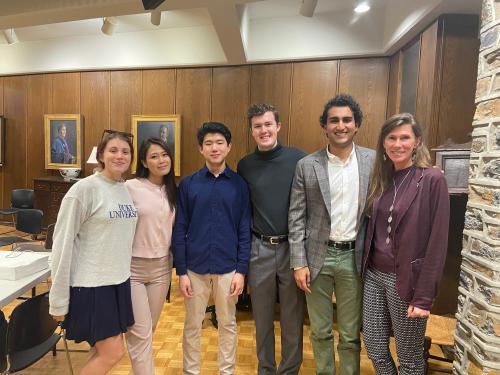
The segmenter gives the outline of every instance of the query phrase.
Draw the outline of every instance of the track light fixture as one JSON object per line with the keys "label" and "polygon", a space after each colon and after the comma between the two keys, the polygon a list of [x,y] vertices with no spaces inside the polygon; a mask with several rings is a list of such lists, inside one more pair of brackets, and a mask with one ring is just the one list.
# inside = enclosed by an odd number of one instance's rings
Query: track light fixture
{"label": "track light fixture", "polygon": [[161,17],[162,15],[160,10],[156,9],[151,11],[151,17],[150,19],[152,24],[156,26],[159,26],[161,22]]}
{"label": "track light fixture", "polygon": [[101,28],[101,31],[105,34],[111,36],[114,32],[118,24],[118,22],[117,18],[113,17],[107,17],[103,19],[103,24]]}
{"label": "track light fixture", "polygon": [[17,43],[19,41],[14,29],[12,28],[8,29],[5,29],[2,31],[4,36],[6,40],[9,45]]}
{"label": "track light fixture", "polygon": [[312,17],[316,7],[317,3],[318,0],[302,0],[299,13],[303,16],[308,17]]}

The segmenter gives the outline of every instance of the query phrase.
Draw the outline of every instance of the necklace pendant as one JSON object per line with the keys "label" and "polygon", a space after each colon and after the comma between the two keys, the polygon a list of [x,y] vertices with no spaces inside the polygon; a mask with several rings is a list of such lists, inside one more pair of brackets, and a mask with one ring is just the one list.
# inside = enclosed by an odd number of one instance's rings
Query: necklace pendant
{"label": "necklace pendant", "polygon": [[388,236],[385,241],[387,245],[388,244],[390,243],[390,239]]}
{"label": "necklace pendant", "polygon": [[392,222],[393,218],[392,217],[392,213],[388,218],[387,222],[390,223]]}

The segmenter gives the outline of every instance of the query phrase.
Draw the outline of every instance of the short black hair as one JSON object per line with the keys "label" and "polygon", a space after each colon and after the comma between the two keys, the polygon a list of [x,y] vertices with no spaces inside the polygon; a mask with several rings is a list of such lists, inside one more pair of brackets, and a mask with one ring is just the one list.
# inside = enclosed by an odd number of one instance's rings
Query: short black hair
{"label": "short black hair", "polygon": [[258,104],[254,104],[250,106],[247,112],[247,117],[249,124],[250,128],[251,126],[251,121],[253,117],[260,116],[267,112],[272,112],[274,116],[276,123],[279,123],[279,114],[275,107],[270,104],[260,103]]}
{"label": "short black hair", "polygon": [[197,136],[199,146],[202,146],[205,136],[210,133],[218,133],[223,135],[227,143],[227,144],[231,144],[231,133],[229,129],[223,124],[218,122],[206,122],[198,129]]}
{"label": "short black hair", "polygon": [[363,117],[363,114],[360,107],[358,103],[351,95],[345,94],[339,94],[331,99],[325,104],[323,112],[320,118],[320,124],[322,127],[326,127],[328,116],[328,111],[333,107],[349,107],[353,114],[356,126],[358,129],[361,125]]}

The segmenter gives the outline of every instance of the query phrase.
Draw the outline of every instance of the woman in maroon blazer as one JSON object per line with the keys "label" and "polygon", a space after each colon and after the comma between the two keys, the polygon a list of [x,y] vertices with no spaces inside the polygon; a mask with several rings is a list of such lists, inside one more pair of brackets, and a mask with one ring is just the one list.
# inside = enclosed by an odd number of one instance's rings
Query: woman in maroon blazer
{"label": "woman in maroon blazer", "polygon": [[376,158],[369,189],[367,204],[368,221],[362,270],[364,279],[363,314],[363,334],[368,356],[372,361],[377,374],[398,374],[389,349],[389,334],[394,333],[397,354],[401,374],[424,374],[423,344],[427,319],[442,274],[447,248],[449,213],[449,200],[446,180],[439,169],[431,168],[429,153],[422,140],[422,131],[412,115],[404,113],[392,117],[383,124],[378,141]]}

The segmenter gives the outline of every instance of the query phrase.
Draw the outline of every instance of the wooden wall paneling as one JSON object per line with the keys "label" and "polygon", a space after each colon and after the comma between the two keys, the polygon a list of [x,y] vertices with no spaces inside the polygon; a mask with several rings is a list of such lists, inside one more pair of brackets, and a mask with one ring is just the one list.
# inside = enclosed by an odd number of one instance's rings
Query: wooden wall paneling
{"label": "wooden wall paneling", "polygon": [[81,72],[81,112],[85,121],[83,134],[85,140],[84,144],[83,167],[83,171],[81,177],[91,175],[95,165],[87,165],[86,162],[90,154],[93,147],[99,144],[103,130],[110,128],[110,72],[105,71],[103,72]]}
{"label": "wooden wall paneling", "polygon": [[249,129],[246,114],[249,104],[250,67],[246,66],[239,66],[235,67],[227,67],[213,68],[212,101],[212,112],[211,120],[224,123],[231,130],[232,136],[232,148],[227,158],[228,165],[234,170],[236,170],[237,164],[242,157],[248,153],[248,149]]}
{"label": "wooden wall paneling", "polygon": [[[250,104],[265,103],[274,105],[280,114],[281,129],[278,135],[279,141],[283,144],[288,145],[288,137],[290,106],[291,84],[291,77],[292,67],[291,63],[282,63],[278,64],[273,64],[251,65]],[[250,136],[249,150],[255,149],[255,141]]]}
{"label": "wooden wall paneling", "polygon": [[53,87],[52,96],[52,110],[54,114],[76,114],[80,113],[80,72],[73,72],[71,73],[60,73],[52,74],[52,83]]}
{"label": "wooden wall paneling", "polygon": [[387,118],[395,114],[399,113],[399,107],[401,91],[402,67],[402,59],[403,55],[402,51],[399,51],[390,57],[389,84],[388,90],[387,109]]}
{"label": "wooden wall paneling", "polygon": [[131,132],[131,115],[142,115],[142,72],[138,70],[136,71],[112,71],[110,79],[110,128],[117,130]]}
{"label": "wooden wall paneling", "polygon": [[45,168],[45,144],[44,121],[44,115],[52,113],[52,76],[49,74],[40,74],[36,75],[27,76],[27,161],[27,186],[33,189],[33,179],[45,176],[49,173]]}
{"label": "wooden wall paneling", "polygon": [[375,148],[380,129],[386,118],[389,72],[389,58],[367,58],[365,59],[341,60],[339,72],[339,93],[346,93],[352,95],[359,103],[363,112],[364,118],[360,130],[356,136],[355,143],[370,148]]}
{"label": "wooden wall paneling", "polygon": [[478,17],[474,15],[448,15],[443,17],[444,29],[443,68],[442,68],[439,115],[439,125],[434,144],[429,145],[433,147],[443,144],[450,137],[457,143],[463,143],[470,141],[471,125],[473,119],[475,107],[474,105],[476,88],[478,56],[480,42],[478,37],[479,23]]}
{"label": "wooden wall paneling", "polygon": [[0,115],[3,115],[4,113],[4,77],[0,77]]}
{"label": "wooden wall paneling", "polygon": [[6,141],[5,164],[3,168],[4,179],[3,182],[3,195],[2,207],[9,206],[11,190],[18,188],[23,188],[27,186],[26,181],[27,158],[26,141],[27,97],[28,76],[13,76],[4,78],[4,114],[6,118]]}
{"label": "wooden wall paneling", "polygon": [[421,34],[421,50],[419,68],[419,76],[417,86],[417,96],[415,116],[423,128],[425,142],[429,146],[435,145],[437,140],[436,136],[438,127],[440,86],[441,86],[442,48],[442,35],[443,25],[442,21],[437,20]]}
{"label": "wooden wall paneling", "polygon": [[320,125],[319,118],[321,114],[325,103],[336,94],[338,74],[338,61],[318,61],[316,62],[310,62],[294,63],[293,67],[292,90],[289,136],[291,146],[299,147],[310,153],[315,151],[325,146],[327,142],[323,128]]}
{"label": "wooden wall paneling", "polygon": [[[66,73],[55,73],[50,75],[52,79],[52,114],[76,114],[80,113],[80,72],[70,72]],[[50,175],[59,176],[59,172],[56,170],[47,170],[47,174]]]}
{"label": "wooden wall paneling", "polygon": [[[209,68],[194,68],[190,69],[178,69],[176,83],[176,113],[181,115],[182,124],[181,139],[181,172],[182,176],[188,175],[201,168],[205,162],[199,151],[196,137],[197,129],[205,122],[210,120],[211,116],[211,106],[210,102],[211,86],[211,76],[212,70]],[[231,94],[230,89],[227,94]]]}
{"label": "wooden wall paneling", "polygon": [[142,105],[142,114],[146,115],[167,114],[174,114],[175,106],[175,69],[163,69],[161,70],[144,70],[142,80],[143,84]]}

